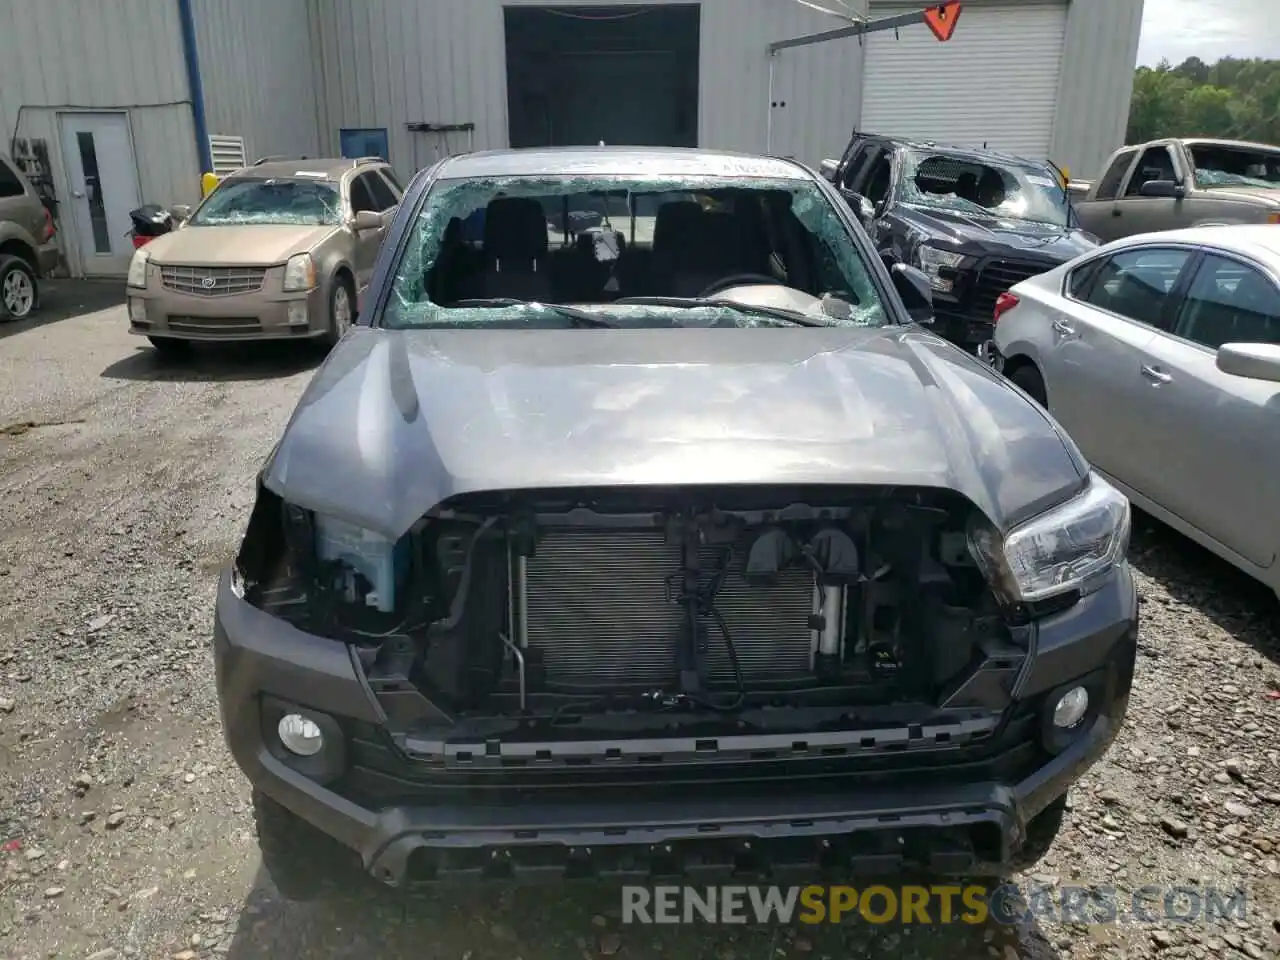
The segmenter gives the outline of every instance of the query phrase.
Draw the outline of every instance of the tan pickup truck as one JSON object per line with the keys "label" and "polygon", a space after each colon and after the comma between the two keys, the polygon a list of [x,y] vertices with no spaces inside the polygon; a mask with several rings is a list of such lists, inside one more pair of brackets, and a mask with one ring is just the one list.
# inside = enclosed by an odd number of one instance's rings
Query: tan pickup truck
{"label": "tan pickup truck", "polygon": [[1101,178],[1093,183],[1085,197],[1073,202],[1083,228],[1106,242],[1135,234],[1188,227],[1243,223],[1280,223],[1280,147],[1237,141],[1192,138],[1162,140],[1121,148],[1112,155]]}

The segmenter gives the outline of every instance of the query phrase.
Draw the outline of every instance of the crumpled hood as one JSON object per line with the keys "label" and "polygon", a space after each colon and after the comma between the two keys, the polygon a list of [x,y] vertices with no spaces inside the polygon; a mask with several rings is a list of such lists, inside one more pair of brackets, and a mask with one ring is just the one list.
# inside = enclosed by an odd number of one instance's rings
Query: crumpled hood
{"label": "crumpled hood", "polygon": [[340,227],[333,226],[260,224],[227,226],[186,226],[156,238],[145,246],[152,261],[159,263],[176,263],[194,265],[269,265],[282,263],[295,254],[310,250]]}
{"label": "crumpled hood", "polygon": [[264,485],[291,502],[396,537],[439,502],[459,493],[519,488],[695,484],[898,484],[957,488],[1003,529],[1078,491],[1088,470],[1078,451],[1040,410],[989,369],[931,334],[909,329],[808,329],[468,330],[396,331],[356,328],[328,357],[307,390],[263,472]]}
{"label": "crumpled hood", "polygon": [[1026,259],[1044,259],[1055,264],[1066,262],[1097,247],[1098,243],[1083,231],[1046,224],[1008,219],[989,219],[941,209],[927,209],[902,204],[898,214],[906,224],[931,237],[946,239],[949,247],[974,256],[1015,254]]}

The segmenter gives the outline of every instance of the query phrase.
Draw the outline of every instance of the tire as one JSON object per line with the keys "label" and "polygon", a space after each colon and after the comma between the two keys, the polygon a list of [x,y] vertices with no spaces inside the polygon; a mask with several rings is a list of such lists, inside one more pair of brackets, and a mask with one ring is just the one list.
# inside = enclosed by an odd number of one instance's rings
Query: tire
{"label": "tire", "polygon": [[189,341],[168,337],[157,337],[151,336],[147,338],[163,359],[183,359],[190,355],[192,346]]}
{"label": "tire", "polygon": [[1024,363],[1016,368],[1008,378],[1018,386],[1042,407],[1048,410],[1047,393],[1043,377],[1037,368],[1029,363]]}
{"label": "tire", "polygon": [[0,321],[9,320],[19,321],[29,318],[39,306],[39,286],[35,271],[28,262],[17,256],[0,254]]}
{"label": "tire", "polygon": [[342,893],[357,891],[370,880],[362,870],[356,854],[256,789],[252,798],[259,846],[264,867],[282,897],[295,902],[311,902],[337,899]]}
{"label": "tire", "polygon": [[1067,795],[1064,794],[1049,805],[1028,824],[1027,835],[1023,845],[1013,856],[1009,865],[1009,872],[1020,872],[1030,869],[1046,856],[1061,829],[1065,818]]}
{"label": "tire", "polygon": [[[328,327],[324,339],[326,346],[331,349],[337,344],[355,319],[355,295],[351,280],[346,275],[340,275],[333,283],[329,297],[329,308]],[[343,307],[345,297],[345,321],[341,315]]]}

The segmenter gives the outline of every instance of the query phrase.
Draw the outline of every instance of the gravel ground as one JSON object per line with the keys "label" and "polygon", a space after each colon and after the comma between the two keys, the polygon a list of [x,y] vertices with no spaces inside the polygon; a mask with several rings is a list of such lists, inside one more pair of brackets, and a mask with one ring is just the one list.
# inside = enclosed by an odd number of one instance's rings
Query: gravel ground
{"label": "gravel ground", "polygon": [[204,351],[187,367],[160,366],[145,342],[128,336],[118,286],[63,282],[52,288],[43,321],[0,327],[0,833],[0,957],[398,958],[709,957],[728,960],[809,954],[815,957],[1270,957],[1280,941],[1280,659],[1275,598],[1171,532],[1140,519],[1132,553],[1143,598],[1142,654],[1127,727],[1109,755],[1073,793],[1069,826],[1028,883],[1112,884],[1124,891],[1148,884],[1244,886],[1249,896],[1245,920],[1206,924],[1074,925],[1048,920],[1020,927],[621,928],[615,889],[451,892],[432,898],[359,897],[326,909],[282,903],[261,870],[251,825],[248,790],[224,747],[216,710],[209,639],[215,572],[229,557],[247,515],[253,478],[318,360],[315,352],[254,349]]}

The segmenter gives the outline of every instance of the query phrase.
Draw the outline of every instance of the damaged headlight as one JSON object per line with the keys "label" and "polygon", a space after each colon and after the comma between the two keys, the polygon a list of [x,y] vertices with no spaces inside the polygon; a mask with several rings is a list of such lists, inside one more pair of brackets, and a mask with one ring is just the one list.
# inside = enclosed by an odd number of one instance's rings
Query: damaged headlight
{"label": "damaged headlight", "polygon": [[408,536],[393,540],[345,521],[314,514],[314,523],[316,554],[319,561],[336,564],[337,569],[335,586],[348,603],[358,603],[385,613],[395,611],[398,588],[404,585],[410,561]]}
{"label": "damaged headlight", "polygon": [[1131,507],[1126,497],[1095,473],[1085,491],[1068,502],[1014,528],[1003,538],[985,523],[971,524],[969,539],[971,552],[990,582],[1014,601],[1029,603],[1074,590],[1084,590],[1126,556],[1131,530]]}
{"label": "damaged headlight", "polygon": [[923,244],[916,249],[920,268],[927,276],[934,290],[946,293],[952,292],[954,281],[951,276],[941,276],[944,268],[952,272],[959,268],[965,259],[964,254]]}

